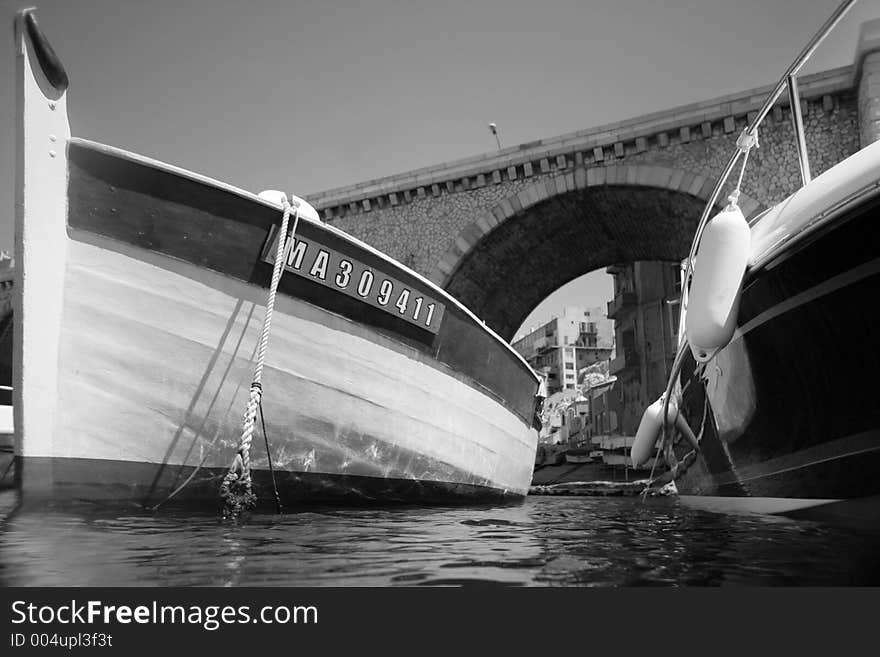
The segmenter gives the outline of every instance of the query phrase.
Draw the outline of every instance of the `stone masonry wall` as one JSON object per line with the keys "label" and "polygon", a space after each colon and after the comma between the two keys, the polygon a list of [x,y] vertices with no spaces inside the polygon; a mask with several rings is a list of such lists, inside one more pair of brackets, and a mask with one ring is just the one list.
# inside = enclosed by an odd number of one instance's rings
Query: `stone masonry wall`
{"label": "stone masonry wall", "polygon": [[[746,125],[750,115],[716,121],[707,121],[695,127],[660,133],[588,152],[539,159],[536,163],[509,167],[493,173],[424,186],[410,192],[363,200],[335,208],[329,222],[365,241],[425,275],[429,275],[463,229],[504,200],[539,182],[572,170],[573,166],[603,167],[634,163],[657,164],[715,178],[733,153],[736,137]],[[783,199],[801,184],[789,109],[777,106],[759,128],[760,148],[751,152],[742,191],[767,206]],[[824,95],[802,103],[811,169],[814,177],[859,149],[858,103],[855,93],[849,91],[833,95]]]}

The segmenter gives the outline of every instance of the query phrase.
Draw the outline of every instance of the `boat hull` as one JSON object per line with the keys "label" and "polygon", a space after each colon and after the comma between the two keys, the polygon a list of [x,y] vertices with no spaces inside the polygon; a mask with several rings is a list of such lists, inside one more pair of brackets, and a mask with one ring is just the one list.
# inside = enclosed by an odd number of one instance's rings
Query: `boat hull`
{"label": "boat hull", "polygon": [[[167,503],[219,503],[219,486],[240,447],[243,417],[255,371],[282,214],[282,206],[251,193],[160,162],[100,144],[69,138],[65,79],[40,54],[41,37],[25,11],[18,23],[19,123],[12,365],[16,476],[25,503],[41,499],[130,501],[150,507]],[[443,502],[524,497],[530,483],[538,435],[533,427],[538,378],[521,356],[450,295],[405,266],[314,216],[292,218],[295,229],[284,256],[262,376],[262,403],[249,453],[251,470],[262,500],[275,502],[266,489],[271,461],[282,502]]]}
{"label": "boat hull", "polygon": [[[68,248],[58,367],[57,418],[52,436],[28,443],[22,463],[23,481],[33,495],[41,488],[57,497],[128,498],[149,504],[161,501],[199,469],[177,496],[180,500],[213,497],[237,447],[264,311],[265,289],[74,230]],[[523,420],[468,379],[414,348],[370,328],[297,299],[278,297],[272,328],[270,353],[263,375],[263,410],[278,482],[286,499],[425,500],[525,495],[529,484],[536,434]],[[251,449],[254,470],[268,473],[266,451],[259,433]]]}
{"label": "boat hull", "polygon": [[[876,299],[880,298],[880,263],[876,251],[880,214],[875,200],[848,212],[796,248],[782,250],[771,263],[745,280],[737,330],[731,343],[701,372],[690,357],[684,365],[681,381],[684,391],[683,412],[700,440],[701,455],[675,481],[681,495],[740,500],[743,509],[786,513],[847,500],[866,498],[880,494],[880,407],[876,400],[876,376],[880,368],[880,352],[877,348]],[[683,444],[676,447],[676,459],[681,462],[688,448]]]}

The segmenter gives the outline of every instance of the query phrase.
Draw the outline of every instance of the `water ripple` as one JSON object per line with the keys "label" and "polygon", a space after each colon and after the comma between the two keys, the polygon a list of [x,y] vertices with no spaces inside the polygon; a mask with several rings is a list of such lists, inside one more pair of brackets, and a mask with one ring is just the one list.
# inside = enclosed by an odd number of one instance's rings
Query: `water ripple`
{"label": "water ripple", "polygon": [[675,501],[610,498],[533,497],[520,505],[471,508],[310,509],[281,516],[255,515],[235,523],[224,523],[213,514],[185,514],[163,510],[157,515],[97,507],[16,510],[3,493],[9,513],[0,518],[0,585],[39,586],[227,586],[250,585],[327,586],[635,586],[726,585],[880,585],[880,535],[871,531],[758,515],[729,515],[686,508]]}

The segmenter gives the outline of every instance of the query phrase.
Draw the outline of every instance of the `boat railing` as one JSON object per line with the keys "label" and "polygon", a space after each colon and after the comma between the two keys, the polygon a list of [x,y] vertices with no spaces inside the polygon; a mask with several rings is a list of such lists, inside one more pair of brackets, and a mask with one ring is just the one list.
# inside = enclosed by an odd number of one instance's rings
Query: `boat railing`
{"label": "boat railing", "polygon": [[809,41],[778,81],[749,125],[744,129],[741,138],[737,140],[737,148],[719,176],[702,212],[688,256],[684,262],[683,267],[678,334],[678,347],[664,395],[664,418],[667,411],[672,391],[680,373],[688,348],[685,326],[690,281],[693,275],[695,258],[705,229],[720,194],[741,157],[747,156],[748,146],[743,148],[743,143],[753,143],[757,138],[757,129],[784,91],[788,89],[802,185],[808,183],[811,178],[797,82],[797,74],[830,32],[836,27],[857,0],[844,0]]}

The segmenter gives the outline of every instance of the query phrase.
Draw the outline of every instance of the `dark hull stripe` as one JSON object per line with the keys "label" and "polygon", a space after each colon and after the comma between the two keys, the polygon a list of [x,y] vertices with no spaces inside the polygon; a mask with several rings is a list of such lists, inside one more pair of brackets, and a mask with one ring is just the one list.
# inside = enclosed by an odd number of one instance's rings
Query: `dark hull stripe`
{"label": "dark hull stripe", "polygon": [[[701,455],[677,482],[680,493],[687,495],[812,499],[851,499],[880,494],[880,406],[877,401],[876,375],[880,368],[877,325],[880,321],[875,300],[880,299],[880,258],[876,257],[880,231],[880,206],[873,203],[837,220],[817,236],[761,271],[744,287],[736,337],[697,378],[694,360],[689,355],[682,370],[681,384],[690,383],[681,406],[690,425],[700,434]],[[683,445],[675,449],[680,460],[687,450]]]}
{"label": "dark hull stripe", "polygon": [[744,324],[741,328],[737,328],[734,339],[744,336],[756,328],[777,317],[782,314],[818,299],[874,275],[880,273],[880,257],[845,272],[789,298],[768,309]]}
{"label": "dark hull stripe", "polygon": [[880,449],[848,454],[833,458],[741,480],[713,476],[693,466],[683,481],[677,482],[679,493],[686,495],[693,494],[732,497],[782,497],[804,499],[847,499],[880,495],[880,484],[877,480],[876,474],[880,465]]}
{"label": "dark hull stripe", "polygon": [[737,483],[745,484],[763,479],[782,476],[842,459],[848,459],[864,455],[874,458],[873,452],[880,452],[880,432],[874,431],[831,441],[791,454],[768,460],[756,465],[737,468],[735,473],[728,473],[716,476],[713,481],[720,486]]}
{"label": "dark hull stripe", "polygon": [[[271,227],[281,219],[277,210],[236,193],[121,154],[95,144],[72,140],[68,145],[69,165],[68,224],[72,229],[105,237],[144,250],[187,262],[266,288],[271,276],[271,266],[260,259]],[[292,274],[283,276],[278,293],[300,299],[369,326],[406,343],[472,379],[499,398],[522,418],[532,418],[538,381],[529,367],[506,345],[455,303],[447,304],[437,335],[380,309],[305,277]],[[378,278],[384,274],[410,287],[414,296],[437,297],[437,291],[405,269],[315,223],[301,220],[297,233],[305,241],[311,240],[373,268]]]}
{"label": "dark hull stripe", "polygon": [[[326,314],[326,309],[316,304],[309,304],[310,311],[300,308],[283,311],[295,316],[312,321],[318,321],[334,330],[345,332],[407,356],[460,381],[483,394],[490,397],[514,413],[525,423],[531,425],[530,418],[526,417],[489,389],[465,375],[450,368],[446,364],[421,350],[414,348],[411,343],[400,339],[397,335],[376,331],[369,327],[351,320],[344,315]],[[133,248],[127,244],[91,233],[72,229],[69,234],[72,240],[97,247],[183,276],[192,276],[189,264],[156,252]],[[221,286],[212,283],[218,289],[234,294],[233,285]],[[238,313],[230,317],[224,330],[229,330]],[[252,302],[260,304],[265,300],[261,296]],[[256,306],[251,306],[248,312],[253,313]],[[215,359],[221,351],[215,349]],[[0,402],[3,398],[3,391],[0,389]],[[275,312],[283,312],[277,306]],[[225,342],[221,340],[217,349]],[[210,367],[205,374],[210,373]]]}
{"label": "dark hull stripe", "polygon": [[[23,501],[27,503],[58,500],[137,504],[143,506],[184,506],[188,508],[221,507],[218,491],[227,469],[202,467],[180,495],[167,499],[176,482],[169,473],[158,477],[160,485],[153,487],[151,483],[157,479],[158,465],[139,462],[83,459],[16,457],[16,482],[22,489]],[[385,504],[394,503],[449,504],[522,500],[523,495],[485,486],[449,482],[318,473],[276,471],[275,477],[282,503],[286,506],[309,504]],[[260,509],[274,511],[274,496],[269,470],[252,469],[254,490],[258,497]],[[192,474],[193,468],[174,469],[174,476],[185,479]],[[32,483],[52,481],[50,487]]]}

